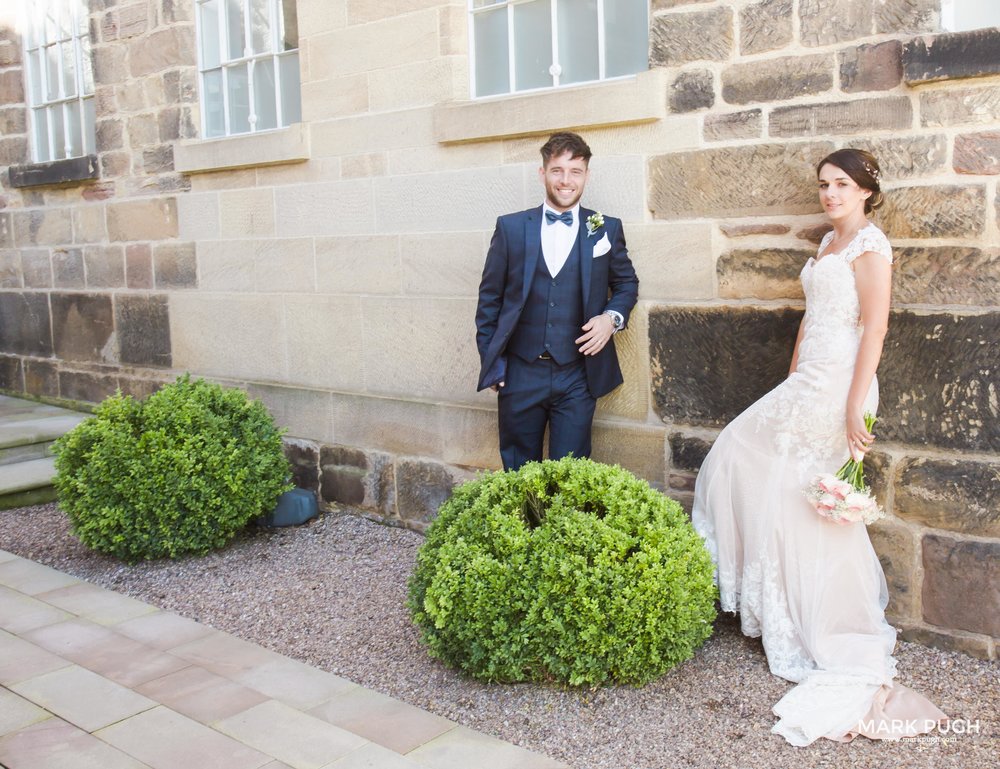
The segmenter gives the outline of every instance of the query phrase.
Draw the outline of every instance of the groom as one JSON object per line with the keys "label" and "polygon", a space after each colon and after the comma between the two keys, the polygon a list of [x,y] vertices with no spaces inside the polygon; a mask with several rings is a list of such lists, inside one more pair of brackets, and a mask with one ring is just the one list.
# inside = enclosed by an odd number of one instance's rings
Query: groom
{"label": "groom", "polygon": [[549,426],[549,458],[590,457],[591,431],[597,398],[610,392],[623,382],[612,336],[625,326],[638,295],[638,279],[627,253],[621,221],[579,206],[589,173],[590,148],[579,135],[567,132],[552,135],[541,148],[542,166],[538,172],[545,191],[545,202],[539,207],[499,217],[487,255],[480,287],[476,321],[481,367],[478,389],[491,388],[498,393],[499,448],[505,469],[515,469],[529,461],[541,461],[545,428]]}

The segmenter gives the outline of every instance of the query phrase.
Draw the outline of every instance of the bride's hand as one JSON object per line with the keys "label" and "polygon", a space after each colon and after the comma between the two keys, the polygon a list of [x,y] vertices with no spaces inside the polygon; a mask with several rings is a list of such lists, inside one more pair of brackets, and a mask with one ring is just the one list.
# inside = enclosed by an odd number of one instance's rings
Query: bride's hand
{"label": "bride's hand", "polygon": [[860,409],[848,409],[848,413],[846,425],[846,435],[849,449],[852,457],[859,462],[870,449],[875,439],[874,435],[867,430],[862,413]]}

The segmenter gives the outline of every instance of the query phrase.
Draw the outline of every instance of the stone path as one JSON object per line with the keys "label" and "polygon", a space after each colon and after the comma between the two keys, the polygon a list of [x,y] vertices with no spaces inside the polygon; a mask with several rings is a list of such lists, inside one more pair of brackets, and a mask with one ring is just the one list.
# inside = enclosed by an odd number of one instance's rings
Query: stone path
{"label": "stone path", "polygon": [[207,626],[0,550],[0,766],[12,769],[563,769],[567,765],[470,729]]}

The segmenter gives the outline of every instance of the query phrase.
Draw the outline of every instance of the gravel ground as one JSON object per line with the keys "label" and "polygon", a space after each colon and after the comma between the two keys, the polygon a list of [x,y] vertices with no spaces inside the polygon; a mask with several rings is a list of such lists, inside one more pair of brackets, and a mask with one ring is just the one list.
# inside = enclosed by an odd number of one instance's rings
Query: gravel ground
{"label": "gravel ground", "polygon": [[466,679],[426,655],[405,609],[406,582],[422,537],[410,531],[383,526],[354,515],[327,514],[298,529],[249,530],[225,550],[207,557],[127,566],[83,547],[69,533],[64,517],[53,504],[0,512],[0,548],[208,624],[490,734],[562,760],[576,769],[639,769],[779,767],[926,767],[995,768],[1000,747],[1000,664],[902,642],[897,649],[901,682],[926,694],[954,719],[978,720],[980,734],[949,734],[893,742],[858,739],[847,745],[822,740],[807,748],[793,748],[769,731],[774,721],[769,709],[790,686],[769,673],[759,640],[743,638],[734,619],[721,616],[713,636],[692,659],[648,686],[575,690],[541,685],[486,685]]}

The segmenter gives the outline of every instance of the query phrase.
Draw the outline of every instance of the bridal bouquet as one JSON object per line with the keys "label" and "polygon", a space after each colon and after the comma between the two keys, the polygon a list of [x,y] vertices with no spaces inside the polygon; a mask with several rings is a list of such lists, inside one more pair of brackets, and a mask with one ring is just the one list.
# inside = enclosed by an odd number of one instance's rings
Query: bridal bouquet
{"label": "bridal bouquet", "polygon": [[[870,524],[886,515],[874,498],[869,487],[865,483],[863,473],[863,457],[857,461],[852,457],[834,474],[825,474],[817,476],[808,487],[805,493],[806,497],[815,508],[818,514],[840,524],[848,524],[860,521]],[[871,413],[865,413],[864,417],[866,428],[870,433],[877,419]]]}

